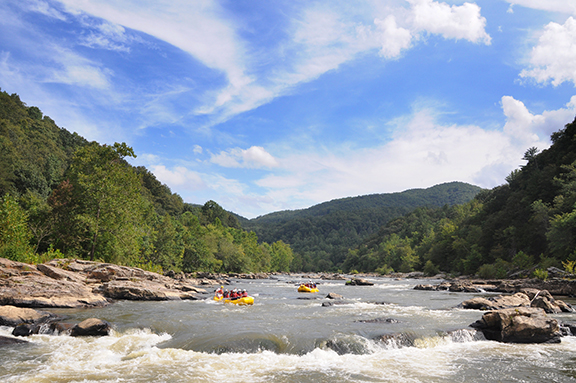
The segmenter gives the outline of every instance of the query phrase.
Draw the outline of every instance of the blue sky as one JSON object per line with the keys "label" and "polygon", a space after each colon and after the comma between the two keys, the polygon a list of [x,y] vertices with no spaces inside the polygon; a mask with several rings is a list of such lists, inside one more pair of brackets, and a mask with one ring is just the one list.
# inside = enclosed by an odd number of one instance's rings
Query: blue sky
{"label": "blue sky", "polygon": [[187,202],[203,204],[210,199],[248,219],[278,210],[304,208],[336,198],[430,187],[443,182],[462,181],[489,188],[502,184],[509,173],[523,164],[522,158],[528,147],[548,148],[550,134],[575,119],[576,104],[576,0],[499,0],[473,1],[391,0],[372,1],[254,0],[205,1],[200,0],[3,0],[0,4],[0,88],[9,93],[18,93],[29,106],[37,106],[64,128],[101,143],[126,142],[138,155],[131,163],[145,166]]}

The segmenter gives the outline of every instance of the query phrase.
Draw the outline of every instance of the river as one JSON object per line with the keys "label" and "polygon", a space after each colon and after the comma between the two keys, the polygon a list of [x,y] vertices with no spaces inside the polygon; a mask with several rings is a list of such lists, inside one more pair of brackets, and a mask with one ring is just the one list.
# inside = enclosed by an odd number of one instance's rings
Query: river
{"label": "river", "polygon": [[[31,336],[28,344],[0,347],[0,382],[208,382],[509,382],[576,382],[576,337],[563,337],[561,344],[524,345],[499,343],[486,340],[467,326],[482,316],[480,311],[455,309],[457,305],[473,295],[464,293],[421,291],[412,289],[417,284],[439,281],[397,280],[385,278],[369,278],[375,286],[346,286],[343,281],[317,281],[320,293],[297,293],[297,276],[281,276],[265,280],[234,280],[230,288],[245,288],[255,299],[254,306],[237,306],[208,300],[149,302],[119,301],[105,308],[74,310],[51,310],[74,324],[91,316],[109,321],[114,329],[111,336],[78,338],[38,334]],[[324,307],[325,296],[330,292],[342,295],[347,304]],[[576,313],[553,315],[561,321],[576,321]],[[0,335],[10,336],[12,328],[0,326]],[[373,339],[384,335],[393,335],[385,341]]]}

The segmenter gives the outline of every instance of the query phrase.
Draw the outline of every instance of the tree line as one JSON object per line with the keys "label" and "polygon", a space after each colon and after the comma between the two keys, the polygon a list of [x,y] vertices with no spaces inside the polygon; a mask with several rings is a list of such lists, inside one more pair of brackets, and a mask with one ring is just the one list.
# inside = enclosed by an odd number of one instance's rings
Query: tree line
{"label": "tree line", "polygon": [[104,145],[88,141],[77,135],[59,127],[36,107],[27,107],[17,94],[0,93],[0,257],[34,264],[57,257],[79,258],[140,267],[156,271],[258,272],[289,271],[293,256],[291,246],[281,241],[271,243],[259,242],[256,234],[242,229],[237,218],[213,201],[206,202],[203,206],[184,203],[180,197],[159,181],[145,167],[133,167],[125,159],[136,156],[132,148],[123,143]]}
{"label": "tree line", "polygon": [[391,220],[409,213],[416,208],[425,206],[434,207],[450,206],[468,202],[483,189],[476,186],[460,182],[450,182],[423,189],[414,189],[396,193],[386,193],[344,198],[326,202],[301,210],[276,212],[250,220],[241,220],[242,226],[247,229],[255,231],[262,240],[267,241],[281,240],[290,244],[294,251],[293,270],[312,271],[341,271],[349,249],[359,246],[368,237],[378,232],[379,228]]}

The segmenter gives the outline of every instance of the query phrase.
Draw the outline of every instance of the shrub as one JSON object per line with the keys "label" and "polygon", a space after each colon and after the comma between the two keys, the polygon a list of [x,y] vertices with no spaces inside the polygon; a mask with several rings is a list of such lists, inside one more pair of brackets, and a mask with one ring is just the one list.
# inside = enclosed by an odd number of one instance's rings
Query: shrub
{"label": "shrub", "polygon": [[544,281],[547,280],[548,276],[548,271],[540,269],[536,269],[533,273],[533,275],[534,277]]}
{"label": "shrub", "polygon": [[433,276],[439,273],[439,268],[430,260],[428,260],[425,265],[423,269],[423,272],[428,276]]}
{"label": "shrub", "polygon": [[496,278],[497,276],[497,270],[494,264],[483,264],[478,270],[477,275],[481,278],[485,279],[489,279]]}
{"label": "shrub", "polygon": [[381,275],[383,275],[390,274],[394,272],[394,269],[385,264],[381,267],[376,269],[375,271]]}
{"label": "shrub", "polygon": [[574,274],[576,265],[576,261],[567,260],[564,262],[562,262],[562,264],[565,270],[566,271],[571,274]]}
{"label": "shrub", "polygon": [[0,201],[0,257],[16,261],[28,263],[34,260],[35,255],[29,242],[32,236],[29,230],[27,222],[28,217],[26,213],[20,206],[14,197],[7,195]]}

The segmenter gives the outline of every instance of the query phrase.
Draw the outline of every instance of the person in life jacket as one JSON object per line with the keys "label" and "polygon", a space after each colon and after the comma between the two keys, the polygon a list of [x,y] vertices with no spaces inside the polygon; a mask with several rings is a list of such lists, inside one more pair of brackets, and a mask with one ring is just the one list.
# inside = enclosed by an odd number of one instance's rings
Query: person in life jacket
{"label": "person in life jacket", "polygon": [[223,297],[225,298],[229,298],[230,296],[230,294],[227,288],[224,292]]}
{"label": "person in life jacket", "polygon": [[245,288],[242,292],[241,296],[244,297],[248,297],[248,295],[246,290]]}
{"label": "person in life jacket", "polygon": [[219,286],[221,287],[215,291],[215,295],[220,298],[223,296],[223,286]]}

